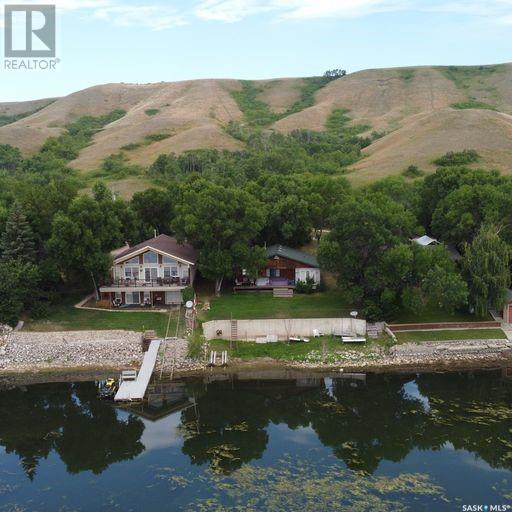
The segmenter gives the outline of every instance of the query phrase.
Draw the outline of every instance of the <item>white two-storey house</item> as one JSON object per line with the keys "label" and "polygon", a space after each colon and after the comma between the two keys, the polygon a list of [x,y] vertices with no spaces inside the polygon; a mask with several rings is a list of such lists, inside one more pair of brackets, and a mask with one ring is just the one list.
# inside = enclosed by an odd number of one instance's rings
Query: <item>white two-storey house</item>
{"label": "white two-storey house", "polygon": [[111,279],[100,288],[101,301],[112,307],[141,306],[150,306],[159,307],[183,303],[181,290],[192,285],[194,280],[197,256],[193,247],[187,244],[179,244],[176,239],[167,235],[160,235],[132,247],[127,246],[112,252],[114,262],[111,272]]}

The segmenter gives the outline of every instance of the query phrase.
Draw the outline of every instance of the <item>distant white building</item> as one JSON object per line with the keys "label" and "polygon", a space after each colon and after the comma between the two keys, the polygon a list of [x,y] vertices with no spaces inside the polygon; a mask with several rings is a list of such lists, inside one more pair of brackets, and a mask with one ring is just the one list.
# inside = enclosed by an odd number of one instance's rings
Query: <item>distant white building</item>
{"label": "distant white building", "polygon": [[[438,240],[427,235],[422,236],[411,239],[411,242],[415,243],[420,246],[424,247],[428,247],[440,245],[443,245],[443,243]],[[444,244],[449,252],[451,257],[454,262],[459,262],[462,258],[461,254],[455,246],[451,244]]]}

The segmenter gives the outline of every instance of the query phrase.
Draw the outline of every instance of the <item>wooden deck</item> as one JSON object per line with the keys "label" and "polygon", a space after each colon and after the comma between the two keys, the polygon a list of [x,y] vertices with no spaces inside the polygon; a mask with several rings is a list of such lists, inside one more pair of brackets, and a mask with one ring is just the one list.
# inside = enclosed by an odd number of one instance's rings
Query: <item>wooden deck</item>
{"label": "wooden deck", "polygon": [[136,379],[132,381],[128,381],[122,382],[114,398],[115,401],[131,401],[142,400],[144,397],[155,367],[161,342],[161,340],[152,340],[147,351],[144,356],[143,362]]}

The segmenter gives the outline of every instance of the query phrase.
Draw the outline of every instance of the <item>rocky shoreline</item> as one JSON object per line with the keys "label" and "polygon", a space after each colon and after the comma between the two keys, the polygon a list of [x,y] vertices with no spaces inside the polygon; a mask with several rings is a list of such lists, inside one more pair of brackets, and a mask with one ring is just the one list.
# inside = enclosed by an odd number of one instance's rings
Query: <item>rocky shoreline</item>
{"label": "rocky shoreline", "polygon": [[[292,361],[261,359],[249,361],[231,360],[227,368],[208,368],[203,361],[192,360],[187,357],[187,341],[182,339],[164,341],[155,372],[167,376],[196,376],[226,373],[232,374],[268,370],[335,373],[340,372],[401,372],[454,371],[493,368],[512,368],[512,343],[506,340],[483,340],[436,342],[398,345],[387,351],[380,349],[367,352],[350,351],[324,354],[312,352],[303,360]],[[140,333],[125,331],[78,331],[74,332],[11,332],[0,340],[0,380],[22,382],[47,382],[57,380],[92,380],[119,372],[126,368],[139,368],[143,356]]]}

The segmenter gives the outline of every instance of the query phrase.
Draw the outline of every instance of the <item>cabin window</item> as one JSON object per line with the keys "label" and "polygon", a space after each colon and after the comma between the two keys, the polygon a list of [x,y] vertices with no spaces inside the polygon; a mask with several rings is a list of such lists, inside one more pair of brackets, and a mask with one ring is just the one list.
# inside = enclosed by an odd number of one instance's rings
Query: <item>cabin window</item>
{"label": "cabin window", "polygon": [[144,263],[148,263],[153,264],[158,263],[158,256],[156,253],[152,252],[146,252],[143,257],[143,259]]}
{"label": "cabin window", "polygon": [[163,263],[166,264],[174,264],[176,263],[174,259],[168,256],[163,256]]}
{"label": "cabin window", "polygon": [[125,265],[137,265],[139,264],[139,260],[138,256],[137,256],[125,262]]}

